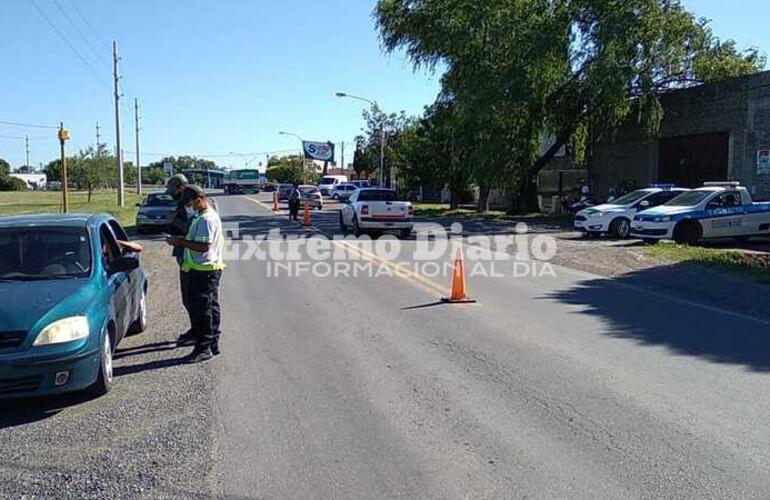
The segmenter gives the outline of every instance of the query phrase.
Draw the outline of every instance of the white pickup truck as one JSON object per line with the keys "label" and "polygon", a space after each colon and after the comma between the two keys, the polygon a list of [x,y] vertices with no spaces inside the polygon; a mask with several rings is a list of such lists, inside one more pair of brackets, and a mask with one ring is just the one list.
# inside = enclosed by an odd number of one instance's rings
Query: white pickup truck
{"label": "white pickup truck", "polygon": [[399,201],[397,194],[394,190],[375,188],[364,188],[356,191],[351,195],[340,212],[340,230],[344,233],[352,230],[357,236],[367,231],[398,231],[402,238],[408,237],[413,229],[414,206],[408,201]]}
{"label": "white pickup truck", "polygon": [[704,187],[684,193],[662,205],[639,213],[633,219],[631,235],[649,242],[653,242],[664,239],[673,240],[680,244],[694,245],[703,240],[719,238],[732,238],[738,240],[745,240],[753,236],[770,235],[770,203],[753,202],[750,194],[747,189],[736,182],[705,182]]}

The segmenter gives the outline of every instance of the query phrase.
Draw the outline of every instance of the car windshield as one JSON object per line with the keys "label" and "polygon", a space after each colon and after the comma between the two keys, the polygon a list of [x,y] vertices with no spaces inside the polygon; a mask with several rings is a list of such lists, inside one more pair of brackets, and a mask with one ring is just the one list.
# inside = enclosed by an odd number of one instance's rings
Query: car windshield
{"label": "car windshield", "polygon": [[88,236],[85,228],[55,227],[0,227],[0,280],[25,281],[86,277],[90,272],[92,261]]}
{"label": "car windshield", "polygon": [[391,190],[364,190],[359,193],[358,201],[397,201],[397,196],[395,191]]}
{"label": "car windshield", "polygon": [[337,180],[336,178],[332,177],[324,177],[323,179],[322,177],[320,184],[335,184]]}
{"label": "car windshield", "polygon": [[314,193],[319,191],[319,189],[315,186],[300,186],[300,190],[303,194]]}
{"label": "car windshield", "polygon": [[615,205],[628,205],[636,202],[640,200],[646,196],[650,194],[650,191],[638,190],[624,195],[608,203]]}
{"label": "car windshield", "polygon": [[170,195],[162,194],[158,194],[156,195],[149,195],[144,205],[148,207],[176,207],[176,202]]}
{"label": "car windshield", "polygon": [[695,191],[686,192],[677,196],[665,204],[665,206],[679,206],[688,207],[695,206],[701,203],[705,198],[712,193],[709,191]]}

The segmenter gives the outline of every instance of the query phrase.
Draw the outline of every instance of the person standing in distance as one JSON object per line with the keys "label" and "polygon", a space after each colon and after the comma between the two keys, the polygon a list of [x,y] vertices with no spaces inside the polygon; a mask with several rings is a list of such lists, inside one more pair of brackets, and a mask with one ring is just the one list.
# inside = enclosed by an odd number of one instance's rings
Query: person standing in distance
{"label": "person standing in distance", "polygon": [[220,353],[220,319],[219,288],[222,272],[225,268],[223,257],[225,240],[221,220],[218,213],[212,208],[204,191],[196,185],[186,186],[181,200],[184,205],[195,210],[197,216],[191,221],[188,234],[183,238],[170,236],[166,242],[174,247],[183,249],[182,272],[187,274],[187,288],[192,334],[195,341],[195,347],[192,353],[183,359],[190,364],[206,361]]}
{"label": "person standing in distance", "polygon": [[297,221],[300,208],[300,204],[301,192],[297,183],[294,183],[291,189],[289,196],[289,218],[292,220]]}

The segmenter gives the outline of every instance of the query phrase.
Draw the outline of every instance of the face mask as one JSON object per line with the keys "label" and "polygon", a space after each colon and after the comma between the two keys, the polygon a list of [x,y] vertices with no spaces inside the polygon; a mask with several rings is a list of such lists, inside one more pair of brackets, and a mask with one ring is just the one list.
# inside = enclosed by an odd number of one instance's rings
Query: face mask
{"label": "face mask", "polygon": [[197,215],[197,211],[193,208],[188,206],[189,207],[185,207],[186,212],[189,219],[190,218],[194,217]]}

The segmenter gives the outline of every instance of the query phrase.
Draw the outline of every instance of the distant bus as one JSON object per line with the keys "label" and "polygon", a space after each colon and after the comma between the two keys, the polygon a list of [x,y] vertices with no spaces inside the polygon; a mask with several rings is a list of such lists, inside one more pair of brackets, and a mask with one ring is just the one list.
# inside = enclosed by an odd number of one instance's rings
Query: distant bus
{"label": "distant bus", "polygon": [[226,174],[223,185],[225,193],[230,194],[238,194],[246,192],[251,192],[258,193],[263,185],[262,177],[259,171],[255,169],[232,170]]}

